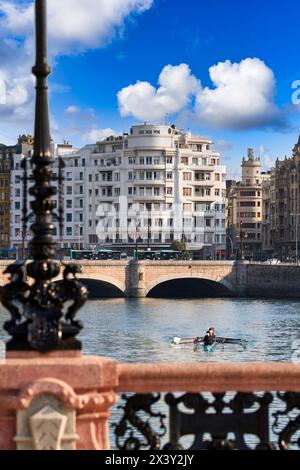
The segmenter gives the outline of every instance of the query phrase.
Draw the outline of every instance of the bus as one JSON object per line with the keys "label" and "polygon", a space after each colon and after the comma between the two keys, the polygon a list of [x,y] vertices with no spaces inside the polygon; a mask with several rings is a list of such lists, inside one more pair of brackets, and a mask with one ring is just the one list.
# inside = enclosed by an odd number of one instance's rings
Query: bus
{"label": "bus", "polygon": [[136,254],[136,250],[134,250],[134,259],[145,260],[182,260],[183,258],[183,252],[181,251],[169,250],[144,250],[138,251],[138,257]]}
{"label": "bus", "polygon": [[16,260],[17,258],[17,248],[0,248],[0,259],[5,260]]}
{"label": "bus", "polygon": [[105,249],[102,249],[98,250],[71,250],[70,256],[71,260],[119,260],[124,259],[124,255],[125,254],[120,251]]}

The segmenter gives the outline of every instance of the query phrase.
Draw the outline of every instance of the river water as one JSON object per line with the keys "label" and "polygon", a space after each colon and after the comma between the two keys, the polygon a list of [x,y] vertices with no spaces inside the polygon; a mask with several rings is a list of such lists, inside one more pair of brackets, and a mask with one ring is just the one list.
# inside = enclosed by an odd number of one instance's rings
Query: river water
{"label": "river water", "polygon": [[[91,301],[86,304],[79,315],[85,326],[81,336],[85,354],[113,357],[121,362],[196,362],[207,361],[226,362],[291,361],[295,342],[300,340],[300,301],[261,300],[249,299],[207,299],[177,300],[144,298],[146,299],[116,299]],[[172,337],[202,336],[210,326],[214,326],[219,336],[247,339],[248,343],[247,350],[238,345],[218,345],[212,353],[204,352],[202,346],[195,352],[193,345],[171,346]],[[112,422],[117,423],[121,418],[122,412],[116,405],[112,410]],[[110,426],[111,447],[115,448],[114,427]],[[157,409],[164,413],[169,412],[161,401]],[[1,325],[8,316],[1,306]],[[7,336],[0,325],[0,339],[6,340]],[[248,444],[254,447],[255,441],[251,437]],[[192,444],[187,442],[185,448]]]}
{"label": "river water", "polygon": [[[224,362],[291,361],[294,341],[300,340],[300,301],[263,300],[247,299],[205,299],[177,300],[144,298],[146,299],[115,299],[90,301],[84,306],[79,315],[85,327],[80,337],[83,344],[84,353],[111,357],[123,362],[190,362],[209,361]],[[202,336],[210,326],[215,326],[218,336],[247,339],[248,343],[247,349],[234,345],[217,346],[213,353],[206,353],[200,348],[194,352],[193,345],[171,346],[171,340],[173,336],[182,337]],[[1,306],[1,315],[0,338],[5,340],[6,336],[2,329],[2,324],[8,315]]]}

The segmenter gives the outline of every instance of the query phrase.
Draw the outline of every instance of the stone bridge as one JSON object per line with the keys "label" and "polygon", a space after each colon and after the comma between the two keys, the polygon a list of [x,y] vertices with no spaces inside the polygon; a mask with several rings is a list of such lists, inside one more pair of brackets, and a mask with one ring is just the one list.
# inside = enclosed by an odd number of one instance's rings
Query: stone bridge
{"label": "stone bridge", "polygon": [[[266,265],[259,263],[222,261],[89,261],[79,261],[82,268],[82,273],[79,277],[87,284],[93,298],[102,297],[144,297],[148,296],[161,297],[167,296],[172,297],[180,297],[183,293],[188,297],[213,297],[236,296],[287,298],[300,298],[300,267],[295,265]],[[0,285],[5,284],[8,280],[3,271],[9,262],[0,261]]]}

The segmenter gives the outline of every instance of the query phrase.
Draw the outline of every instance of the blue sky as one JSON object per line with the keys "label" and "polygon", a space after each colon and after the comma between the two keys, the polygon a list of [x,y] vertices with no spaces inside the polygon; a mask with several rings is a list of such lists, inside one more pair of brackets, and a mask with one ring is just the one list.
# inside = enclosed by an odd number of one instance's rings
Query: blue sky
{"label": "blue sky", "polygon": [[[164,122],[168,113],[168,122],[204,135],[210,135],[223,155],[230,176],[238,176],[241,157],[246,154],[247,147],[253,147],[260,156],[266,169],[276,159],[289,155],[299,133],[299,108],[292,104],[292,83],[300,78],[299,48],[298,44],[300,7],[294,0],[286,0],[283,5],[270,0],[253,0],[247,3],[234,0],[189,0],[185,2],[178,0],[67,0],[49,0],[49,26],[50,60],[53,66],[53,73],[50,80],[51,92],[50,98],[53,135],[56,141],[66,139],[79,146],[105,136],[109,131],[121,132],[133,124],[144,120]],[[28,77],[33,60],[32,52],[31,1],[0,1],[0,53],[1,57],[0,76],[6,83],[9,98],[5,104],[0,105],[0,141],[11,143],[16,140],[16,134],[32,130],[33,97],[32,82]]]}

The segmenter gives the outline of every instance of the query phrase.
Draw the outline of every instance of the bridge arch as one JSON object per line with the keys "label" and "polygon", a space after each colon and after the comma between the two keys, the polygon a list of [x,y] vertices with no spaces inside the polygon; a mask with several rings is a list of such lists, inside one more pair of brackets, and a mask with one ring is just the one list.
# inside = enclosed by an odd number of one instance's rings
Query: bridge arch
{"label": "bridge arch", "polygon": [[125,297],[125,288],[124,283],[112,278],[106,276],[96,277],[94,276],[92,277],[84,276],[78,278],[89,290],[89,298],[94,300],[104,298],[120,298]]}
{"label": "bridge arch", "polygon": [[234,291],[230,283],[226,279],[214,278],[208,278],[201,276],[185,276],[180,274],[172,276],[165,276],[158,279],[146,287],[145,292],[145,297],[173,297],[178,298],[191,297],[195,298],[208,297],[230,297],[234,296]]}

